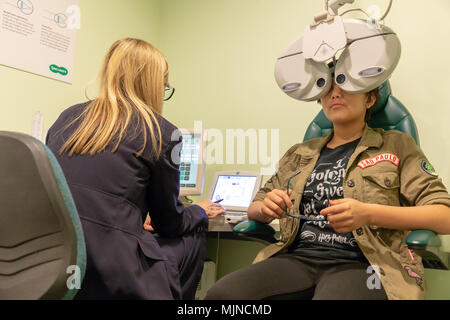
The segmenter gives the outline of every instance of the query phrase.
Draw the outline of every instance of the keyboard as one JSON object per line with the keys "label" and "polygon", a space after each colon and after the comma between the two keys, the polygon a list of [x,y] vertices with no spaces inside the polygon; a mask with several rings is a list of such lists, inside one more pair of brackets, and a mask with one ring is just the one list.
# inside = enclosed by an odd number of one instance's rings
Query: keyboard
{"label": "keyboard", "polygon": [[247,220],[247,213],[239,212],[227,211],[225,214],[225,221],[228,223],[232,223],[232,224],[241,222]]}

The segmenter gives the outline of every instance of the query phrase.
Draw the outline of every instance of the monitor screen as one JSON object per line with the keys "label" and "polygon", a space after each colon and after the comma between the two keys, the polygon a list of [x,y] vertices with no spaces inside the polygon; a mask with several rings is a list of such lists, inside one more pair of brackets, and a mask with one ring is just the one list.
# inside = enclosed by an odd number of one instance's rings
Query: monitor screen
{"label": "monitor screen", "polygon": [[[203,175],[201,168],[200,158],[202,154],[202,145],[203,141],[202,137],[202,133],[194,133],[190,132],[188,133],[183,133],[183,145],[180,156],[180,186],[185,194],[189,193],[188,189],[198,189],[200,183],[202,183],[202,179],[199,179],[199,175]],[[199,192],[193,192],[194,195]]]}
{"label": "monitor screen", "polygon": [[248,207],[251,203],[257,177],[255,176],[246,176],[224,175],[219,175],[212,196],[211,201],[217,201],[223,199],[223,200],[220,204],[225,207]]}

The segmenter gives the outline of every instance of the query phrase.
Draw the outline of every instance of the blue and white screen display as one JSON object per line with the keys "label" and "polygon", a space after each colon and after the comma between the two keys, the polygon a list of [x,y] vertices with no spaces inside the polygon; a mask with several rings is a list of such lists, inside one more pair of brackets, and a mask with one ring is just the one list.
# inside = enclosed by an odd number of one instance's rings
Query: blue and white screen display
{"label": "blue and white screen display", "polygon": [[217,180],[211,201],[215,202],[224,199],[220,204],[225,207],[231,206],[236,207],[247,207],[251,204],[252,198],[253,193],[257,177],[253,176],[238,176],[220,175]]}

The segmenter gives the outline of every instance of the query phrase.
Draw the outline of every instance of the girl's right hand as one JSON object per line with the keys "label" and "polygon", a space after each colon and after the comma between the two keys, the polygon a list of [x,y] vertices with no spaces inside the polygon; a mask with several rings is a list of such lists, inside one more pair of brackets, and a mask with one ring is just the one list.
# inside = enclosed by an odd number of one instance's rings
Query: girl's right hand
{"label": "girl's right hand", "polygon": [[286,217],[286,208],[292,208],[293,206],[292,202],[289,197],[292,193],[291,189],[288,196],[287,191],[277,190],[279,189],[275,189],[268,193],[267,193],[265,198],[262,202],[260,209],[261,214],[272,219],[281,219]]}

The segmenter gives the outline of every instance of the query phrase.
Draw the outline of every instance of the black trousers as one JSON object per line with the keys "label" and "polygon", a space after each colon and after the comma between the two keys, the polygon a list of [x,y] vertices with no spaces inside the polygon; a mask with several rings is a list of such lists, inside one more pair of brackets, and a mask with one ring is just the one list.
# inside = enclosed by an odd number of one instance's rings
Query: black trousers
{"label": "black trousers", "polygon": [[260,300],[264,299],[283,300],[311,300],[388,300],[385,291],[380,283],[379,289],[369,289],[368,282],[369,278],[375,274],[368,272],[369,263],[356,261],[330,259],[329,260],[303,257],[292,254],[280,254],[227,275],[220,279],[207,293],[206,300]]}
{"label": "black trousers", "polygon": [[203,271],[204,263],[206,256],[206,232],[193,232],[180,238],[163,238],[156,235],[156,239],[168,258],[170,267],[169,273],[172,273],[171,282],[171,289],[174,295],[175,299],[190,300],[194,300],[196,291]]}
{"label": "black trousers", "polygon": [[[170,289],[173,299],[194,300],[197,287],[201,277],[206,256],[206,232],[193,232],[178,238],[163,238],[155,234],[156,239],[167,257],[167,261],[161,262],[165,264],[165,271],[167,272]],[[122,291],[113,294],[105,284],[102,275],[98,273],[94,268],[86,273],[81,289],[75,297],[75,300],[117,300],[141,299],[129,288],[126,288]],[[117,273],[116,277],[121,277],[121,273]],[[88,255],[88,265],[90,263]],[[150,282],[149,286],[153,285]]]}

